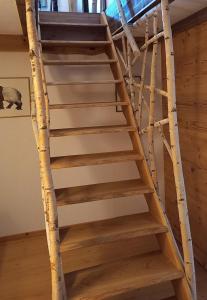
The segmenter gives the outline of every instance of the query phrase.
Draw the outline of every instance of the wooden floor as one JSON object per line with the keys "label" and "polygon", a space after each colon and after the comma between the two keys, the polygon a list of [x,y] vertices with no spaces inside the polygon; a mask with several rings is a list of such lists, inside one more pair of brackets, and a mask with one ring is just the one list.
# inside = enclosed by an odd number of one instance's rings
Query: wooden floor
{"label": "wooden floor", "polygon": [[[18,300],[30,300],[34,299],[43,300],[50,300],[50,274],[48,257],[46,239],[44,233],[40,232],[41,233],[36,233],[23,235],[13,238],[0,239],[0,300],[11,300],[13,299]],[[170,294],[166,296],[171,296],[171,289],[167,286],[158,290],[151,290],[150,295],[148,290],[140,292],[135,298],[129,295],[124,299],[133,300],[137,299],[148,300],[154,300],[162,299],[163,295]],[[204,271],[201,267],[197,265],[198,293],[199,295],[198,300],[207,300],[207,271]]]}

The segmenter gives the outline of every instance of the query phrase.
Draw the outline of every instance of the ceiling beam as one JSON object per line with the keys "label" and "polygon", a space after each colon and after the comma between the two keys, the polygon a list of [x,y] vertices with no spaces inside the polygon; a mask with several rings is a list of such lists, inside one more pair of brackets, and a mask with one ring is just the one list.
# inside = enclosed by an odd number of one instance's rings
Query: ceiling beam
{"label": "ceiling beam", "polygon": [[190,29],[207,21],[207,7],[203,9],[186,18],[178,22],[172,26],[173,35],[174,34],[179,33]]}

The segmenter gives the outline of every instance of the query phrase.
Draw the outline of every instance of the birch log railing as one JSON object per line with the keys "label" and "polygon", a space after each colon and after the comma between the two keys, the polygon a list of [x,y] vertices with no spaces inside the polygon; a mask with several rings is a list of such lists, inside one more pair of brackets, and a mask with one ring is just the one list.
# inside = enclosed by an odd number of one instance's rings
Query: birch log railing
{"label": "birch log railing", "polygon": [[140,56],[140,51],[132,34],[127,22],[122,5],[121,0],[116,0],[116,2],[120,18],[123,29],[123,32],[127,37],[128,42],[131,47],[132,50],[136,58],[139,54]]}
{"label": "birch log railing", "polygon": [[[154,138],[155,130],[158,130],[162,141],[166,148],[172,161],[177,197],[177,203],[181,233],[182,246],[184,259],[184,267],[187,279],[193,295],[193,299],[196,300],[196,289],[195,272],[193,251],[186,196],[180,151],[177,117],[176,106],[176,95],[173,45],[172,34],[169,11],[169,0],[161,0],[159,4],[150,12],[146,14],[135,23],[133,25],[134,28],[145,26],[144,39],[144,43],[140,48],[141,55],[133,59],[130,54],[130,50],[126,50],[130,44],[132,32],[124,29],[128,27],[123,25],[123,31],[114,36],[114,40],[122,39],[122,50],[117,48],[118,55],[123,68],[123,72],[127,75],[126,82],[129,88],[132,105],[137,119],[138,129],[141,135],[147,134],[148,140],[148,153],[145,155],[149,157],[148,161],[154,183],[156,188],[158,187],[156,169],[155,163],[156,159],[154,148]],[[167,91],[156,87],[156,63],[157,59],[158,41],[164,38],[166,62],[167,80]],[[158,96],[162,96],[168,104],[168,117],[162,120],[156,120],[155,113],[156,102]],[[146,85],[146,70],[149,53],[149,48],[152,44],[151,65],[150,83]],[[141,72],[140,81],[138,82],[132,72],[132,67],[139,58],[138,62],[141,66]],[[158,33],[158,25],[157,18],[158,12],[161,12],[163,30]],[[169,130],[170,142],[166,139],[163,129],[165,125],[169,125]],[[143,116],[148,115],[148,124],[145,128],[142,125]],[[149,94],[149,99],[145,99],[147,91]],[[120,0],[117,0],[117,4],[120,6]],[[120,15],[121,20],[127,20]],[[138,94],[135,98],[135,90]],[[154,29],[150,33],[150,28]]]}
{"label": "birch log railing", "polygon": [[48,135],[49,128],[49,124],[47,116],[49,115],[46,94],[44,91],[45,88],[43,84],[44,80],[41,69],[42,62],[41,53],[41,48],[39,44],[36,24],[35,15],[35,1],[31,0],[25,0],[26,8],[26,12],[27,28],[29,44],[29,49],[32,71],[32,75],[34,91],[35,107],[35,115],[33,115],[33,126],[35,133],[38,148],[40,168],[43,204],[49,252],[51,269],[52,291],[52,299],[57,300],[66,299],[64,279],[60,254],[60,241],[58,227],[57,209],[55,204],[56,200],[54,191],[53,182],[50,169],[50,164],[49,133]]}
{"label": "birch log railing", "polygon": [[124,66],[125,70],[125,75],[127,74],[129,75],[130,85],[129,83],[131,102],[134,110],[135,108],[135,93],[132,74],[132,69],[133,63],[137,60],[140,55],[140,50],[137,44],[129,26],[126,19],[122,5],[121,0],[116,0],[116,2],[119,14],[120,20],[122,25],[123,31],[113,36],[113,40],[115,41],[120,39],[120,37],[122,42],[123,56],[122,53],[118,50],[120,49],[116,48],[119,58]]}

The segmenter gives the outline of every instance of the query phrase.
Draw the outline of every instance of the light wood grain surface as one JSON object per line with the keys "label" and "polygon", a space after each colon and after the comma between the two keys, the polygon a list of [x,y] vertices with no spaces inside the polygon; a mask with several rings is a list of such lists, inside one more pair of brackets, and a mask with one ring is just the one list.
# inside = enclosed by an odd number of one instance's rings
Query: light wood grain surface
{"label": "light wood grain surface", "polygon": [[[0,281],[1,285],[0,294],[0,300],[50,300],[50,271],[48,254],[45,233],[43,232],[38,232],[1,239],[0,242]],[[157,300],[164,299],[172,295],[172,291],[168,285],[162,286],[158,286],[156,287],[144,289],[135,295],[127,294],[124,300],[137,300],[139,296],[143,300]],[[197,273],[199,300],[207,300],[207,288],[206,284],[207,280],[207,273],[204,269],[197,265]],[[114,297],[113,300],[121,299]]]}

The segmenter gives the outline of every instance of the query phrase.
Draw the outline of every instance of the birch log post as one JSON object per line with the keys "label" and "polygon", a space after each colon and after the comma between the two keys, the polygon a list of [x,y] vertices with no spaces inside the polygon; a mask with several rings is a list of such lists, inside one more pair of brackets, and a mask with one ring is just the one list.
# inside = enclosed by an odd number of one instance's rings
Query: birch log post
{"label": "birch log post", "polygon": [[116,0],[117,5],[120,18],[121,23],[127,39],[128,39],[130,45],[132,49],[134,56],[136,56],[140,55],[140,51],[134,38],[131,31],[130,30],[128,25],[127,22],[123,9],[121,2],[121,0]]}
{"label": "birch log post", "polygon": [[[158,46],[158,42],[156,39],[153,44],[152,57],[151,65],[150,84],[150,96],[149,113],[148,142],[149,160],[149,164],[153,181],[156,189],[158,189],[157,174],[155,159],[154,140],[154,133],[155,113],[155,98],[156,94],[155,90],[156,80],[156,74],[157,58]],[[153,18],[153,34],[156,35],[157,33],[157,26],[158,22],[157,18],[157,14],[155,11]]]}
{"label": "birch log post", "polygon": [[[39,15],[37,11],[37,5],[36,7],[35,16],[37,27],[37,31],[39,43],[40,55],[40,60],[39,58],[40,63],[42,79],[44,94],[46,113],[46,117],[47,127],[49,127],[49,119],[50,119],[49,114],[49,100],[47,91],[46,80],[44,69],[44,67],[41,55],[42,51],[42,46],[40,42],[41,38],[40,24],[39,21]],[[37,148],[39,152],[39,136],[38,125],[36,115],[36,104],[34,100],[34,109],[33,126],[33,130],[36,137],[37,144],[38,142],[38,146]],[[40,173],[41,187],[42,203],[43,201],[44,215],[48,214],[47,213],[47,207],[45,201],[44,202],[45,196],[45,191],[44,186],[43,175],[41,171]],[[49,227],[48,222],[45,222],[46,233],[48,249],[50,256],[50,242]],[[49,132],[49,128],[48,129],[48,134]]]}
{"label": "birch log post", "polygon": [[46,115],[46,119],[48,130],[49,131],[50,120],[49,103],[49,99],[47,89],[46,77],[45,73],[44,66],[42,58],[42,46],[40,42],[41,38],[41,33],[39,19],[39,14],[36,12],[37,27],[38,38],[39,42],[40,56],[40,63],[42,79],[44,93],[45,103]]}
{"label": "birch log post", "polygon": [[[144,51],[142,65],[141,76],[140,87],[138,97],[138,107],[137,111],[138,123],[138,128],[140,129],[142,121],[142,111],[144,88],[146,72],[146,67],[147,59],[148,47],[146,47]],[[149,38],[149,22],[147,17],[146,21],[145,34],[145,44],[146,44]]]}
{"label": "birch log post", "polygon": [[186,196],[183,174],[180,150],[179,142],[178,125],[177,119],[176,98],[175,76],[174,61],[174,54],[172,34],[169,11],[169,0],[161,0],[161,4],[163,24],[165,44],[166,58],[167,85],[168,97],[168,109],[169,125],[171,148],[173,167],[176,188],[178,209],[181,232],[183,252],[184,256],[184,264],[186,276],[190,287],[192,292],[192,298],[195,300],[197,299],[196,292],[195,269],[194,264],[194,259],[190,227],[189,223],[189,219]]}
{"label": "birch log post", "polygon": [[[165,91],[161,89],[157,88],[155,88],[155,91],[157,94],[167,98],[168,97],[168,93]],[[136,87],[140,89],[141,84],[136,82],[134,83],[135,87]],[[146,83],[143,88],[147,90],[150,90],[150,85],[146,85]]]}
{"label": "birch log post", "polygon": [[132,61],[131,58],[131,50],[128,40],[127,42],[127,60],[128,70],[129,80],[128,85],[129,83],[130,96],[131,104],[134,112],[135,110],[136,112],[135,101],[135,92],[134,88],[133,77],[131,61]]}
{"label": "birch log post", "polygon": [[122,54],[119,49],[120,48],[116,47],[116,50],[121,63],[122,63],[122,64],[124,68],[124,73],[128,73],[128,67],[124,58],[122,55]]}
{"label": "birch log post", "polygon": [[[31,106],[31,110],[32,126],[35,138],[36,146],[39,152],[39,134],[37,121],[36,114],[36,110],[35,103],[36,102],[32,101]],[[47,213],[47,208],[45,204],[44,197],[44,192],[43,181],[42,174],[40,174],[41,184],[41,192],[43,204],[44,210],[44,215],[48,214]],[[47,241],[49,254],[50,256],[50,247],[49,230],[48,224],[47,222],[45,223],[46,231]]]}
{"label": "birch log post", "polygon": [[127,63],[127,57],[126,44],[126,40],[125,36],[126,35],[122,36],[122,44],[123,56],[126,63]]}
{"label": "birch log post", "polygon": [[159,133],[164,145],[165,146],[168,153],[172,161],[172,153],[171,148],[165,136],[163,131],[163,127],[161,126],[159,126],[158,129]]}
{"label": "birch log post", "polygon": [[29,49],[31,64],[35,99],[36,105],[38,129],[39,143],[39,151],[40,171],[42,182],[42,187],[44,190],[44,204],[47,209],[45,213],[45,221],[47,224],[49,230],[50,250],[51,280],[52,278],[52,300],[61,300],[66,299],[63,288],[63,275],[60,254],[60,244],[57,213],[56,201],[53,184],[50,167],[49,144],[48,132],[47,125],[44,93],[41,74],[40,53],[40,49],[38,43],[37,28],[36,30],[34,2],[33,0],[25,0],[28,38],[29,42]]}

